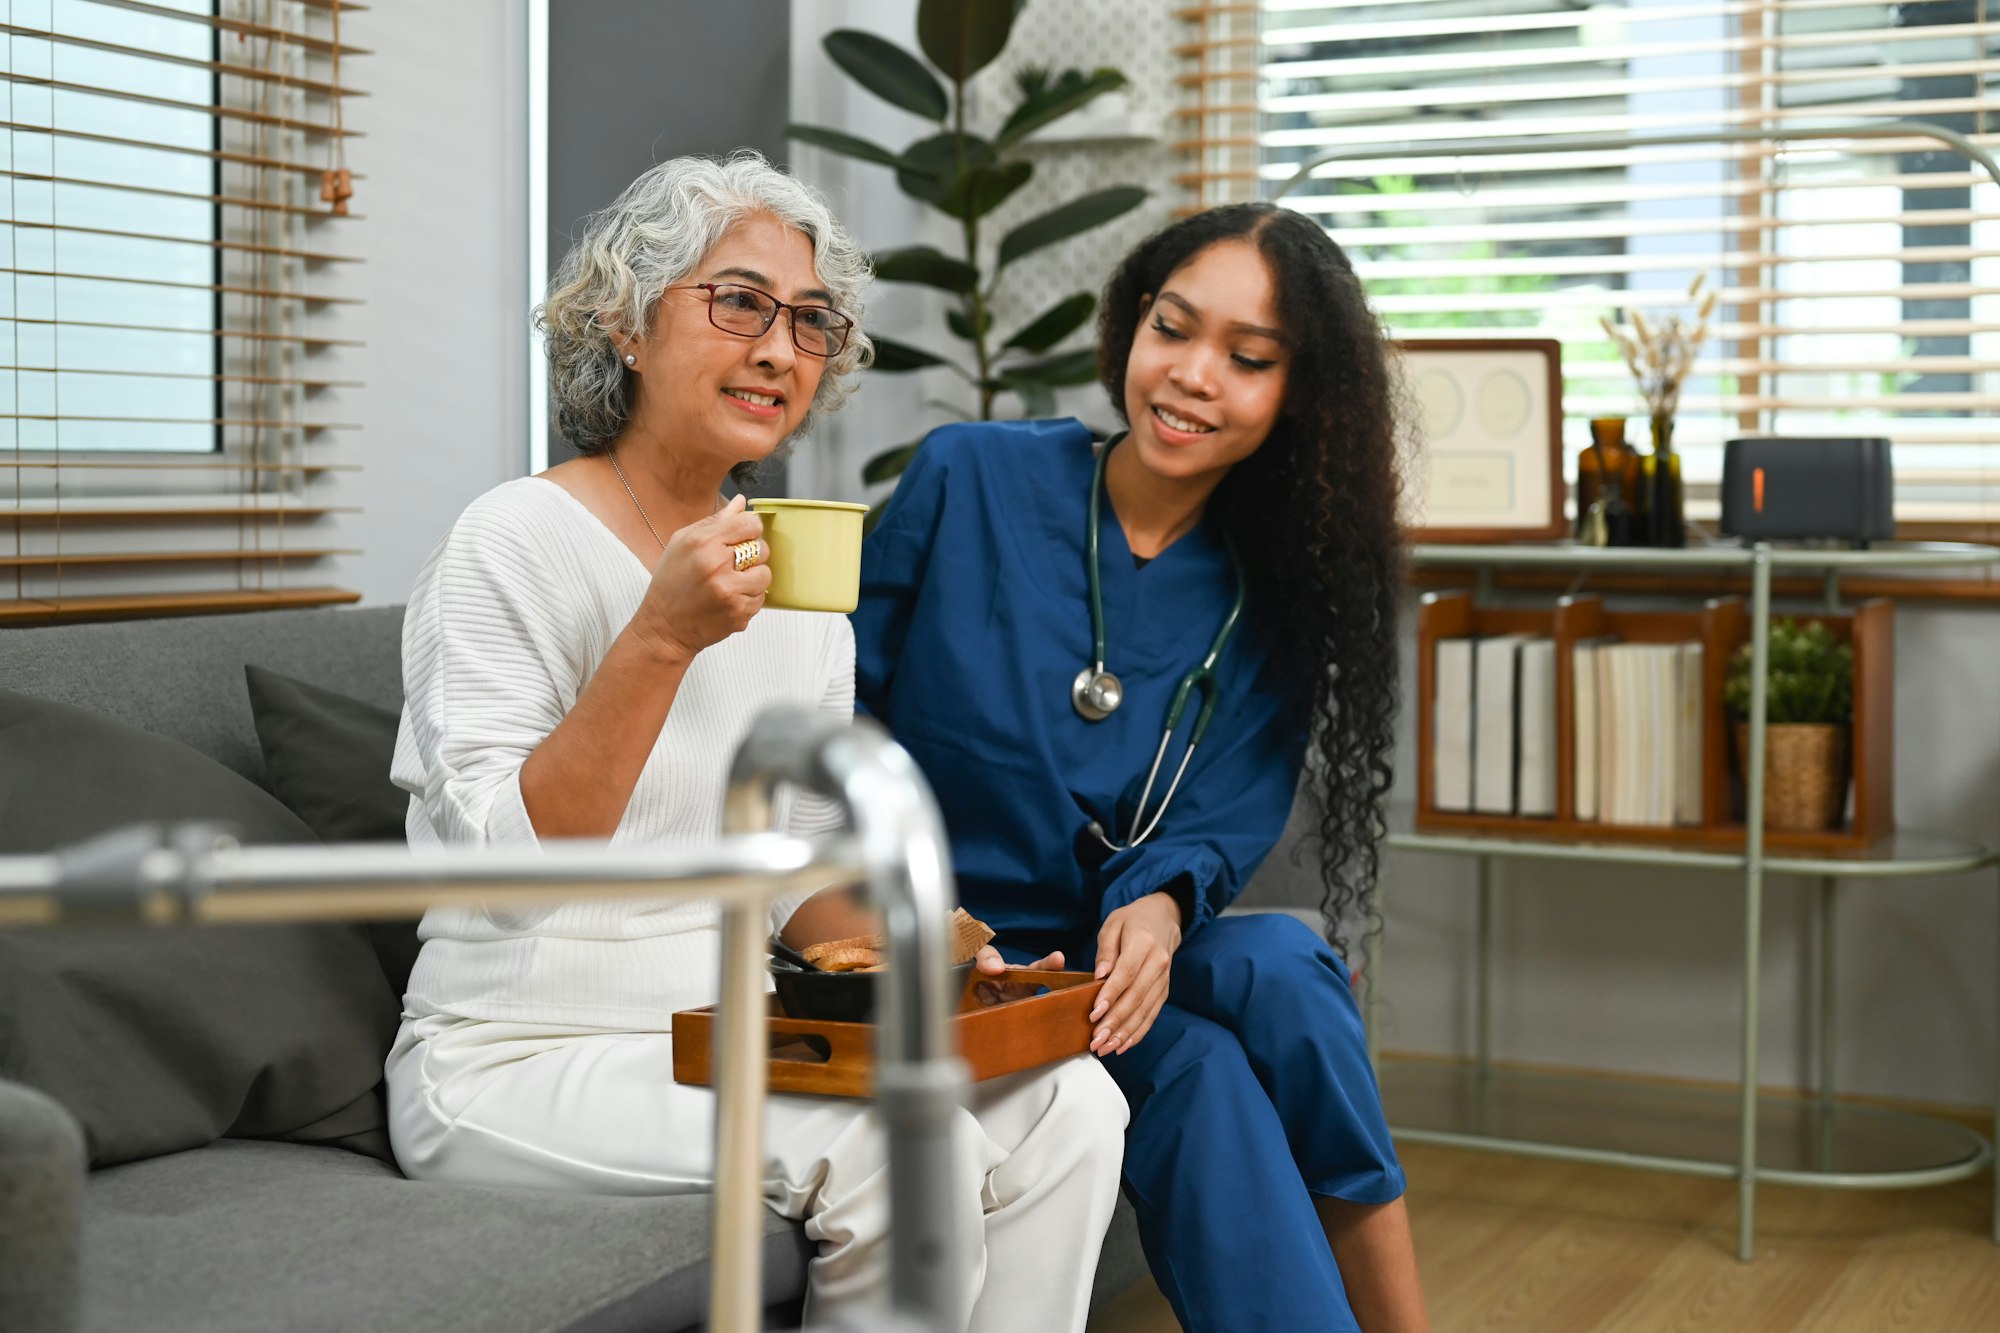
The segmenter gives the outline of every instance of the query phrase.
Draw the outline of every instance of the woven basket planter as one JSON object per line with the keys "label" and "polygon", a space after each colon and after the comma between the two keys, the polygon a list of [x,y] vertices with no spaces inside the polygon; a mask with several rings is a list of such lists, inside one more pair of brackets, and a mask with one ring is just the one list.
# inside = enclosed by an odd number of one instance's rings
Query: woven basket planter
{"label": "woven basket planter", "polygon": [[[1830,724],[1768,724],[1766,730],[1765,827],[1776,830],[1818,832],[1840,827],[1844,817],[1850,773],[1850,729],[1847,723]],[[1747,788],[1748,723],[1736,723],[1737,750]]]}

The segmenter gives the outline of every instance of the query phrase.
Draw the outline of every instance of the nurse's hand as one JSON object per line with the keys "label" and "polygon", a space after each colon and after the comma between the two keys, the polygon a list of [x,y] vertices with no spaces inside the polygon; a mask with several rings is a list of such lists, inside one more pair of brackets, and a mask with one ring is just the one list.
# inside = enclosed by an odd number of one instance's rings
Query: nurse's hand
{"label": "nurse's hand", "polygon": [[1182,907],[1172,894],[1158,891],[1112,912],[1106,919],[1098,938],[1096,976],[1106,978],[1089,1021],[1098,1025],[1088,1049],[1099,1055],[1123,1054],[1137,1044],[1150,1029],[1167,998],[1172,958],[1182,939]]}
{"label": "nurse's hand", "polygon": [[[976,971],[990,975],[1001,975],[1008,969],[1008,965],[994,947],[989,944],[979,950],[975,958]],[[1028,969],[1059,971],[1063,969],[1065,960],[1062,952],[1056,951],[1033,963],[1026,965]]]}

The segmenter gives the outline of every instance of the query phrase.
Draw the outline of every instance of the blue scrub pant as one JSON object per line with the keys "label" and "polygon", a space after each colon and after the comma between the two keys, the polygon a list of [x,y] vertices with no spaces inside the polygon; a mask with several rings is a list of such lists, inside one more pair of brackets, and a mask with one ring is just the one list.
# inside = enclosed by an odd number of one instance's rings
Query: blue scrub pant
{"label": "blue scrub pant", "polygon": [[1349,1333],[1357,1328],[1313,1202],[1314,1194],[1377,1205],[1399,1198],[1405,1186],[1383,1114],[1347,969],[1322,939],[1295,918],[1275,914],[1218,917],[1185,942],[1173,963],[1168,1001],[1149,1033],[1130,1052],[1102,1060],[1132,1107],[1123,1177],[1152,1272],[1185,1329]]}

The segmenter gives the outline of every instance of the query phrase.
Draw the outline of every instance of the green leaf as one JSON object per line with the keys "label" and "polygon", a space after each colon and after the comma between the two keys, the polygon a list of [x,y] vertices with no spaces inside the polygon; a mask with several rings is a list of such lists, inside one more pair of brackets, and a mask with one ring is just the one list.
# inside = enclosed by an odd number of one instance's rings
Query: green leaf
{"label": "green leaf", "polygon": [[1102,95],[1126,86],[1129,80],[1116,69],[1101,68],[1087,75],[1078,70],[1068,70],[1057,80],[1031,91],[1009,117],[996,137],[996,146],[1004,149],[1044,126],[1081,108]]}
{"label": "green leaf", "polygon": [[992,145],[977,136],[944,132],[910,145],[904,152],[898,165],[898,185],[908,196],[941,209],[953,190],[963,188],[965,177],[972,171],[993,163],[996,159]]}
{"label": "green leaf", "polygon": [[946,118],[949,108],[946,91],[927,67],[914,54],[872,33],[842,28],[828,34],[822,45],[831,59],[864,88],[893,105],[937,122]]}
{"label": "green leaf", "polygon": [[938,206],[949,215],[962,219],[975,219],[990,213],[1029,181],[1033,173],[1033,165],[1025,161],[1009,161],[978,168],[968,174],[961,186],[950,191]]}
{"label": "green leaf", "polygon": [[1055,416],[1057,408],[1054,390],[1046,385],[1025,381],[1018,381],[1003,375],[1002,382],[1005,387],[1019,395],[1022,402],[1022,416],[1030,418],[1048,418]]}
{"label": "green leaf", "polygon": [[931,246],[912,246],[884,253],[874,258],[875,276],[886,281],[915,283],[959,294],[971,292],[977,284],[980,272],[972,265],[946,255]]}
{"label": "green leaf", "polygon": [[786,137],[848,156],[899,169],[899,178],[904,171],[922,172],[922,168],[913,166],[903,157],[876,144],[842,132],[819,127],[791,124],[786,127]]}
{"label": "green leaf", "polygon": [[946,320],[950,330],[965,340],[976,342],[978,337],[991,330],[992,322],[991,309],[982,309],[979,326],[976,330],[969,314],[963,308],[954,308],[946,310]]}
{"label": "green leaf", "polygon": [[1054,75],[1053,68],[1045,65],[1032,63],[1019,66],[1013,71],[1016,90],[1025,98],[1032,97],[1048,87]]}
{"label": "green leaf", "polygon": [[917,441],[889,449],[867,460],[862,469],[862,480],[868,484],[875,484],[892,479],[904,472],[923,442]]}
{"label": "green leaf", "polygon": [[1009,366],[1004,373],[1005,380],[1059,387],[1084,385],[1095,381],[1098,372],[1097,353],[1093,347],[1037,361]]}
{"label": "green leaf", "polygon": [[1007,42],[1012,26],[1025,0],[920,0],[917,15],[918,40],[925,56],[953,82],[962,83],[997,58]]}
{"label": "green leaf", "polygon": [[1088,293],[1078,293],[1050,308],[1007,340],[1004,346],[1037,353],[1045,351],[1086,323],[1096,309],[1096,297]]}
{"label": "green leaf", "polygon": [[945,359],[919,348],[891,339],[871,334],[870,338],[875,347],[875,358],[872,364],[873,369],[888,372],[904,372],[949,364]]}
{"label": "green leaf", "polygon": [[1002,267],[1034,251],[1102,225],[1137,207],[1148,195],[1144,188],[1120,185],[1085,195],[1017,226],[1001,240],[996,266]]}

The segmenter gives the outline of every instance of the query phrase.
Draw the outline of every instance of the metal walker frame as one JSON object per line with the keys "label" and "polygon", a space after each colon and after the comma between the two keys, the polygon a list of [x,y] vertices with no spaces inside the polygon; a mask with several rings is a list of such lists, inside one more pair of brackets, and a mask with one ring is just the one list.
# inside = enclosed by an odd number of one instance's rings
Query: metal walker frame
{"label": "metal walker frame", "polygon": [[[961,1261],[967,1250],[946,1191],[953,1173],[949,1131],[967,1082],[953,1049],[947,919],[957,900],[942,818],[913,760],[873,723],[840,724],[795,707],[761,715],[731,763],[722,840],[699,847],[610,848],[597,843],[553,842],[534,848],[410,850],[375,846],[244,848],[214,826],[128,828],[55,855],[0,857],[0,926],[201,924],[412,919],[433,906],[481,903],[511,906],[624,899],[705,898],[723,905],[710,1328],[718,1333],[756,1330],[762,1313],[762,1145],[768,1040],[764,956],[770,903],[786,892],[852,876],[885,916],[890,958],[881,1001],[875,1101],[888,1137],[891,1208],[889,1310],[873,1328],[914,1329],[961,1326],[971,1305]],[[773,791],[782,782],[844,803],[853,835],[810,841],[771,832]]]}

